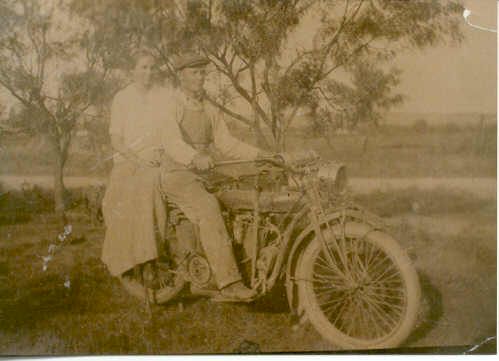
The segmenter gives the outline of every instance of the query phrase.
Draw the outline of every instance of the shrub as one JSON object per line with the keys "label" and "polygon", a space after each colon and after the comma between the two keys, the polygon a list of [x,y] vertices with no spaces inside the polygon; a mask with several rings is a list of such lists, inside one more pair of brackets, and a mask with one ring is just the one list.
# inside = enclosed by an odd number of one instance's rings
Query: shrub
{"label": "shrub", "polygon": [[427,121],[423,118],[420,118],[416,120],[412,126],[412,128],[415,132],[422,133],[428,131],[429,126]]}
{"label": "shrub", "polygon": [[[21,189],[15,189],[7,190],[0,182],[0,225],[22,223],[29,221],[33,215],[52,212],[54,208],[53,196],[53,190],[40,187],[26,182],[21,185]],[[65,196],[66,209],[69,210],[81,206],[91,214],[100,212],[100,205],[104,191],[104,187],[90,185],[85,187],[67,189]]]}
{"label": "shrub", "polygon": [[21,223],[30,220],[32,215],[36,213],[46,212],[53,209],[52,192],[46,191],[37,186],[29,187],[21,190],[2,190],[0,197],[0,224],[6,224]]}

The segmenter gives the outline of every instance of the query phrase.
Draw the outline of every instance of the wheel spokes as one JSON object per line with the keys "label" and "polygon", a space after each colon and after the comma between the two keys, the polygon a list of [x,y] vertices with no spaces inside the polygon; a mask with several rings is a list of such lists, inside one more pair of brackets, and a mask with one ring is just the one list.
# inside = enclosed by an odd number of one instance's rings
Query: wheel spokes
{"label": "wheel spokes", "polygon": [[329,263],[324,257],[323,250],[319,250],[314,263],[312,281],[313,287],[319,306],[324,314],[334,327],[349,336],[365,339],[373,339],[385,336],[394,330],[404,315],[406,304],[406,297],[403,280],[398,269],[390,258],[380,249],[365,239],[344,238],[336,239],[334,247],[330,247],[332,258],[340,263],[335,267],[331,267]]}

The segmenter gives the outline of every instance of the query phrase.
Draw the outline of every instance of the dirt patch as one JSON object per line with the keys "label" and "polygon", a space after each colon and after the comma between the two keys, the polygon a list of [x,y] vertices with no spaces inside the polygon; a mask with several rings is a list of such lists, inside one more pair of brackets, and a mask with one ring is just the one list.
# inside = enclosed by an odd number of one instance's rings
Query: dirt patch
{"label": "dirt patch", "polygon": [[488,337],[496,335],[496,239],[495,214],[476,212],[470,218],[470,214],[456,213],[430,217],[411,214],[390,219],[393,229],[409,252],[421,274],[427,325],[426,335],[412,343],[416,345],[446,345],[476,344]]}

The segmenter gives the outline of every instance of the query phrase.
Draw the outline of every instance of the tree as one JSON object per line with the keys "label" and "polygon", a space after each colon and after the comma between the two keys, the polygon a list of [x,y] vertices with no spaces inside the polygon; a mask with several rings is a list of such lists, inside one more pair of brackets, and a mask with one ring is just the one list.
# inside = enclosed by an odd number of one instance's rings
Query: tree
{"label": "tree", "polygon": [[88,34],[86,23],[80,19],[67,17],[66,2],[42,2],[34,0],[4,0],[0,7],[0,23],[2,28],[0,34],[0,84],[23,106],[16,125],[27,132],[47,135],[54,157],[54,200],[56,212],[63,215],[64,209],[64,191],[63,171],[67,159],[73,132],[78,121],[89,109],[109,100],[114,88],[110,72],[102,63],[99,53],[102,49],[87,40]]}
{"label": "tree", "polygon": [[[156,52],[159,62],[168,63],[171,56],[187,47],[195,47],[204,52],[222,79],[218,90],[209,94],[209,99],[224,112],[253,128],[262,144],[281,150],[285,147],[285,134],[300,109],[314,104],[323,103],[337,95],[330,92],[340,89],[344,91],[343,97],[357,104],[350,104],[346,109],[353,109],[354,115],[343,116],[359,118],[372,115],[376,120],[374,110],[388,107],[403,100],[389,93],[398,78],[398,72],[385,73],[381,69],[401,51],[413,49],[419,50],[448,40],[461,41],[460,18],[463,9],[458,0],[415,0],[407,1],[385,0],[166,0],[125,1],[109,0],[102,4],[92,0],[78,0],[75,10],[89,19],[110,44],[113,37],[120,39],[119,44],[148,46]],[[293,45],[294,34],[307,19],[313,44],[303,48]],[[353,75],[353,84],[332,83],[339,68]],[[240,111],[234,99],[243,100],[253,110],[250,114]],[[265,137],[264,127],[270,130],[270,139]],[[374,84],[380,79],[383,85]]]}
{"label": "tree", "polygon": [[5,123],[6,114],[5,116],[6,108],[6,106],[2,103],[0,103],[0,141],[2,136],[4,132],[8,132],[9,130]]}
{"label": "tree", "polygon": [[369,123],[377,127],[384,112],[402,103],[405,97],[401,94],[393,94],[394,89],[399,83],[400,70],[395,68],[387,70],[380,69],[366,61],[357,63],[353,68],[351,86],[332,79],[325,79],[318,88],[322,103],[314,102],[310,104],[312,120],[321,131],[332,128],[345,130],[356,127],[360,122]]}

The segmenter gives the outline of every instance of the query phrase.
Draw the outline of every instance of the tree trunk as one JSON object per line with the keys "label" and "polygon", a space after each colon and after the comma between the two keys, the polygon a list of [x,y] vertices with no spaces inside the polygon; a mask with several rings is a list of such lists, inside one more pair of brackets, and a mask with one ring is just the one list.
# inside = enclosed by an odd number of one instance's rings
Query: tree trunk
{"label": "tree trunk", "polygon": [[56,215],[60,217],[64,225],[65,223],[65,201],[66,189],[64,183],[63,174],[64,168],[67,158],[69,146],[71,138],[71,133],[68,132],[52,139],[51,140],[54,152],[54,166],[53,170],[54,188],[54,210]]}
{"label": "tree trunk", "polygon": [[252,129],[256,138],[257,144],[258,147],[265,150],[270,150],[271,147],[268,142],[262,130],[258,121],[256,121],[253,125]]}
{"label": "tree trunk", "polygon": [[285,152],[286,148],[285,143],[285,138],[284,134],[280,131],[278,131],[275,136],[275,151],[278,152]]}
{"label": "tree trunk", "polygon": [[274,151],[280,153],[280,152],[284,152],[286,150],[285,137],[286,128],[283,122],[282,114],[277,114],[279,115],[274,115],[274,127],[273,131],[274,141]]}
{"label": "tree trunk", "polygon": [[56,156],[54,167],[54,174],[53,172],[54,180],[54,209],[56,214],[64,219],[65,203],[65,187],[63,179],[63,172],[65,161],[63,154],[59,152]]}

